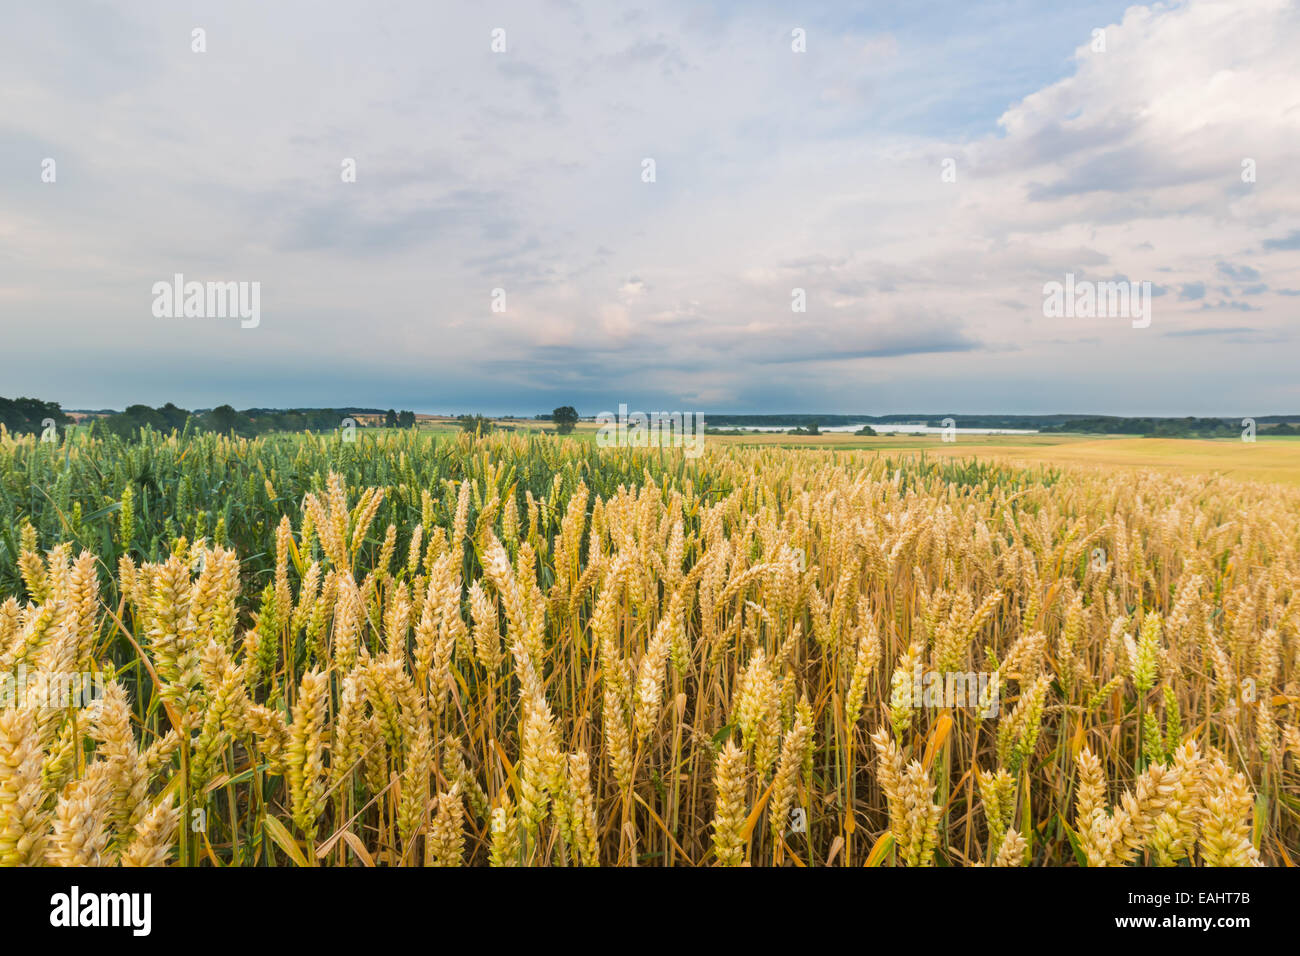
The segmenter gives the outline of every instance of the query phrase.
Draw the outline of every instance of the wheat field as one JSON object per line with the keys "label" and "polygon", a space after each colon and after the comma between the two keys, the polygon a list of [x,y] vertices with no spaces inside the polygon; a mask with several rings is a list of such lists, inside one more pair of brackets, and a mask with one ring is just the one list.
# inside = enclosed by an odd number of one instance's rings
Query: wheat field
{"label": "wheat field", "polygon": [[877,453],[717,446],[691,461],[672,449],[609,449],[545,436],[279,436],[249,440],[145,433],[138,443],[73,435],[56,444],[0,434],[0,857],[3,865],[421,866],[1290,866],[1300,850],[1300,490],[1193,475],[890,457]]}

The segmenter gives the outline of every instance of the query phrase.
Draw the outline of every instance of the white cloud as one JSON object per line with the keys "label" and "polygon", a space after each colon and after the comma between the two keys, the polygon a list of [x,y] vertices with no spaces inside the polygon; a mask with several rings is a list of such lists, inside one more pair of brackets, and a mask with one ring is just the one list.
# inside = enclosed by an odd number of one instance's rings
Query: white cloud
{"label": "white cloud", "polygon": [[[684,0],[630,16],[605,4],[507,4],[487,20],[474,8],[229,5],[205,13],[209,53],[189,52],[190,13],[159,2],[69,25],[55,9],[29,5],[16,13],[21,44],[0,59],[0,242],[0,320],[11,346],[31,358],[8,373],[15,389],[83,406],[174,399],[186,403],[383,403],[394,388],[425,406],[496,406],[504,375],[510,403],[582,388],[581,400],[612,405],[634,391],[667,408],[676,398],[835,410],[1118,411],[1182,413],[1293,410],[1293,299],[1272,290],[1300,287],[1294,252],[1264,245],[1300,228],[1300,77],[1294,67],[1300,24],[1295,5],[1274,0],[1134,6],[1107,27],[1107,52],[1091,53],[1085,29],[1060,49],[1073,70],[987,117],[987,135],[940,135],[892,119],[903,109],[943,117],[943,98],[913,74],[932,49],[913,32],[810,23],[808,53],[792,54],[785,22],[760,10],[705,15]],[[1063,275],[1219,285],[1222,260],[1260,271],[1247,333],[1162,335],[1224,326],[1198,302],[1160,296],[1150,330],[1118,320],[1042,320],[1041,285]],[[210,324],[159,325],[149,314],[149,285],[172,274],[263,282],[263,321],[256,333]],[[927,65],[959,91],[963,68],[937,59]],[[39,159],[59,156],[59,183],[38,183]],[[313,399],[284,366],[317,369]],[[509,53],[490,53],[488,28],[507,28]],[[488,311],[494,287],[509,290],[506,316]],[[341,158],[357,158],[358,182],[340,182]],[[790,312],[792,287],[807,289],[808,312]],[[640,181],[642,158],[656,159],[657,182]],[[940,181],[943,159],[956,160],[957,182]],[[1239,178],[1245,157],[1259,170],[1254,185]]]}

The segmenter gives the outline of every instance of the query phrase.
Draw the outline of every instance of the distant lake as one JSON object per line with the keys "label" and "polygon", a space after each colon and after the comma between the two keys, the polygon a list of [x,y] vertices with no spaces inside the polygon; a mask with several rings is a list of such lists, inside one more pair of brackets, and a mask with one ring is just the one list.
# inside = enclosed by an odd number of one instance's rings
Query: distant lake
{"label": "distant lake", "polygon": [[[868,424],[879,434],[891,432],[902,434],[939,434],[945,431],[943,427],[905,423],[890,424],[880,423],[860,423],[853,425],[824,426],[819,428],[819,433],[853,433],[860,429],[863,424]],[[980,428],[968,428],[958,427],[953,430],[958,434],[974,435],[979,434],[1038,434],[1038,429]],[[786,426],[736,426],[742,431],[765,432],[786,432],[797,426]],[[718,426],[728,428],[732,426]]]}

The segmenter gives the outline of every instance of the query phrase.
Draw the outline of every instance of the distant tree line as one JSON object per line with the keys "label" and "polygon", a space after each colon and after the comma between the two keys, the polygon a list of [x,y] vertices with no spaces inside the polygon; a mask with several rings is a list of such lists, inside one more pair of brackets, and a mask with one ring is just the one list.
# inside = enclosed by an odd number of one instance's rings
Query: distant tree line
{"label": "distant tree line", "polygon": [[1044,427],[1041,431],[1074,433],[1131,435],[1145,437],[1199,438],[1215,438],[1238,437],[1241,433],[1240,420],[1228,420],[1217,418],[1132,418],[1097,416],[1085,418],[1070,419],[1057,425]]}
{"label": "distant tree line", "polygon": [[124,411],[96,420],[93,427],[127,438],[133,438],[143,426],[162,432],[191,430],[208,431],[245,437],[251,437],[272,432],[313,431],[329,431],[339,428],[345,418],[354,418],[359,428],[365,424],[353,417],[359,413],[352,409],[248,409],[240,411],[227,404],[196,413],[167,402],[158,409],[142,404],[128,406]]}
{"label": "distant tree line", "polygon": [[[203,411],[188,411],[170,402],[156,408],[141,404],[129,406],[121,412],[99,413],[89,421],[93,428],[131,439],[145,426],[160,432],[199,430],[250,437],[271,432],[332,431],[350,417],[363,427],[361,416],[381,417],[387,428],[416,428],[414,411],[355,408],[323,409],[287,409],[251,408],[240,411],[227,404]],[[1240,418],[1080,416],[1056,415],[952,415],[958,427],[1006,427],[1035,428],[1046,433],[1110,434],[1173,438],[1237,438],[1242,431]],[[943,422],[930,415],[847,416],[789,415],[719,415],[710,420],[709,434],[724,434],[748,426],[794,425],[789,434],[817,435],[823,425],[873,422],[879,427],[894,422],[921,420],[936,426]],[[0,397],[0,422],[11,434],[40,434],[49,419],[61,430],[75,421],[57,403],[22,397],[14,399]],[[1300,416],[1266,415],[1256,417],[1260,435],[1300,436]],[[574,406],[563,406],[535,417],[553,421],[562,435],[572,432],[580,417]],[[486,432],[498,426],[482,414],[462,414],[456,420],[464,430]],[[865,424],[856,434],[869,435],[876,433]]]}
{"label": "distant tree line", "polygon": [[411,411],[405,410],[399,412],[389,408],[385,414],[385,428],[414,428],[416,424],[415,412]]}
{"label": "distant tree line", "polygon": [[72,423],[73,419],[62,411],[60,404],[22,397],[14,399],[0,398],[0,423],[12,434],[40,434],[44,429],[45,420],[52,420],[58,428]]}
{"label": "distant tree line", "polygon": [[[1241,432],[1240,418],[1208,418],[1134,417],[1053,413],[1036,415],[990,414],[952,414],[910,413],[881,415],[809,414],[790,414],[736,415],[721,413],[705,414],[709,425],[720,429],[768,426],[807,428],[814,423],[821,427],[870,424],[878,431],[887,431],[890,424],[923,423],[932,427],[944,427],[946,418],[951,418],[957,428],[1020,429],[1054,432],[1073,432],[1144,435],[1211,437]],[[1300,422],[1300,415],[1253,415],[1259,426]],[[1268,434],[1291,434],[1295,432],[1269,428]]]}

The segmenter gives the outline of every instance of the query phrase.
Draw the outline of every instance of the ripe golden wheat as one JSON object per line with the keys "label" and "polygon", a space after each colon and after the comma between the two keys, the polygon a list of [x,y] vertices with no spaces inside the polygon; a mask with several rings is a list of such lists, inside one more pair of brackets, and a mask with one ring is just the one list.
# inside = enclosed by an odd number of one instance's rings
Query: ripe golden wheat
{"label": "ripe golden wheat", "polygon": [[[23,673],[25,698],[0,709],[0,864],[259,865],[1251,865],[1291,863],[1300,850],[1300,498],[1293,492],[1215,479],[1076,470],[1014,483],[962,482],[864,455],[730,449],[596,497],[575,469],[546,496],[520,495],[506,477],[414,490],[422,504],[410,526],[371,527],[390,487],[350,487],[334,473],[262,542],[275,573],[253,587],[236,552],[213,539],[172,538],[168,555],[103,567],[92,553],[21,531],[21,592],[0,602],[0,674]],[[916,694],[919,672],[988,674],[980,707]],[[100,673],[105,693],[86,707],[53,701],[62,674]],[[494,437],[464,447],[489,462],[511,439]],[[126,496],[118,519],[137,520]]]}

